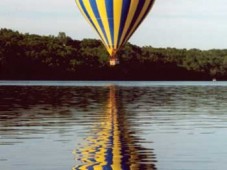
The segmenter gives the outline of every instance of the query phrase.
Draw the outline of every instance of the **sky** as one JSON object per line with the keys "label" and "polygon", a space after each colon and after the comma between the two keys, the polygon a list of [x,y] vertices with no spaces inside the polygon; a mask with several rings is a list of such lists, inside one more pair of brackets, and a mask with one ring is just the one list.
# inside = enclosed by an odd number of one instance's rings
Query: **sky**
{"label": "sky", "polygon": [[[189,49],[192,48],[196,48],[204,50],[217,48],[220,49],[227,49],[227,0],[156,0],[155,4],[147,17],[129,41],[131,43],[139,46],[143,46],[183,48]],[[59,32],[64,32],[69,36],[75,39],[81,40],[85,38],[99,38],[96,32],[90,26],[80,13],[76,5],[74,0],[40,0],[36,1],[32,0],[0,0],[0,28],[9,28],[23,33],[27,33],[45,35],[58,35]]]}

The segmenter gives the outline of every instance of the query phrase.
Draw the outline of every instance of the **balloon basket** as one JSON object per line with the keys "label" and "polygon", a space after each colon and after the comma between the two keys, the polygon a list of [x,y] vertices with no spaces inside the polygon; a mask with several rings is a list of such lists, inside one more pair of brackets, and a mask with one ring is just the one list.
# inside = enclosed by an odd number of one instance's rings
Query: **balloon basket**
{"label": "balloon basket", "polygon": [[118,64],[119,64],[119,62],[118,58],[114,57],[115,58],[110,58],[109,62],[110,64],[110,66],[114,66]]}

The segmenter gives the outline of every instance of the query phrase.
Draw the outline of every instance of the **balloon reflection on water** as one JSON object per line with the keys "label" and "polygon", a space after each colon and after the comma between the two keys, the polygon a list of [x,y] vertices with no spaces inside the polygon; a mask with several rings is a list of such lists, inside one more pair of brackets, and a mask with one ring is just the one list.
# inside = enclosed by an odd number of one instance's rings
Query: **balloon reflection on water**
{"label": "balloon reflection on water", "polygon": [[146,149],[139,143],[140,139],[136,137],[136,133],[130,129],[130,123],[125,116],[125,112],[121,103],[121,99],[118,94],[117,88],[114,86],[110,86],[109,98],[107,104],[107,108],[105,112],[105,115],[98,125],[98,126],[93,128],[91,135],[85,138],[84,143],[79,145],[73,152],[75,159],[82,163],[73,167],[73,170],[99,169],[116,170],[122,170],[129,169],[134,170],[147,169],[151,170],[156,169],[154,163],[155,157],[151,149]]}

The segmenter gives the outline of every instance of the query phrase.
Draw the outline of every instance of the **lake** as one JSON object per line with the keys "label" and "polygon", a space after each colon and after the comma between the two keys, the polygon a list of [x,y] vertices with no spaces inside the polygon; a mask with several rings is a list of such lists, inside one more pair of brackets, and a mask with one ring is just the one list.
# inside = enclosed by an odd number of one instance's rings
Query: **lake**
{"label": "lake", "polygon": [[227,82],[117,82],[37,81],[0,81],[0,170],[7,170],[68,170],[84,169],[95,170],[108,169],[121,170],[193,170],[220,170],[227,169]]}

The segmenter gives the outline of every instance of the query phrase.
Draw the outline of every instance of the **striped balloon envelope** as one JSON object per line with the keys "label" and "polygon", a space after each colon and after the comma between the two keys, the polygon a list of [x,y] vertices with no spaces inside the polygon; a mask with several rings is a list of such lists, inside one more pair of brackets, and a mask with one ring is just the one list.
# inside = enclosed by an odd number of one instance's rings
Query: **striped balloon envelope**
{"label": "striped balloon envelope", "polygon": [[129,39],[144,19],[150,10],[155,0],[76,0],[77,5],[83,15],[99,35],[108,52],[110,55],[110,64],[115,65],[117,61],[116,53]]}

